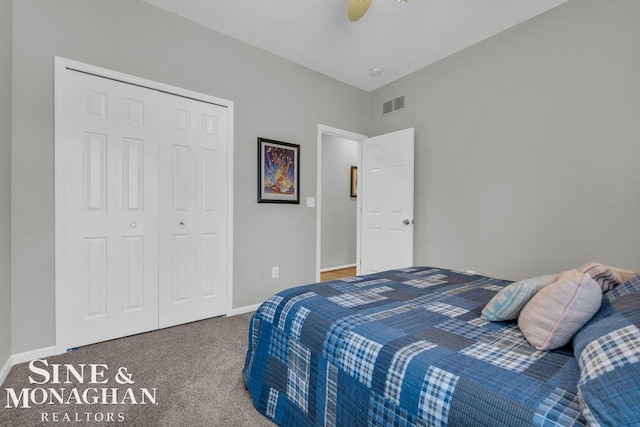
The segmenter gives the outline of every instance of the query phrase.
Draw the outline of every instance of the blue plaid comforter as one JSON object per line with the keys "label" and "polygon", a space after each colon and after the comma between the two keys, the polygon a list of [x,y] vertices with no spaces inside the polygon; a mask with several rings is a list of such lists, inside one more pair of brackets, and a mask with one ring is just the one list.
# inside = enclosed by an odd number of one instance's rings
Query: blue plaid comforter
{"label": "blue plaid comforter", "polygon": [[481,310],[495,293],[511,282],[424,266],[292,288],[277,294],[262,304],[251,320],[244,378],[256,409],[277,424],[285,426],[419,426],[454,425],[518,426],[531,425],[584,425],[576,389],[581,372],[570,348],[547,352],[536,350],[524,339],[515,322],[487,322],[480,316]]}

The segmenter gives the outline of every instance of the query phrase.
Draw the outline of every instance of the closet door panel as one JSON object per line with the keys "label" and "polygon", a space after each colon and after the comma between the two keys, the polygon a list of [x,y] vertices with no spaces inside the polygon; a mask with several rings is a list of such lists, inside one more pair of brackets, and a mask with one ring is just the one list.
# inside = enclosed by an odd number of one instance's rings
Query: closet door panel
{"label": "closet door panel", "polygon": [[160,151],[160,326],[164,327],[224,314],[226,307],[226,255],[224,250],[226,243],[226,201],[227,168],[219,159],[225,159],[227,142],[226,123],[226,108],[174,96],[163,94],[159,145]]}
{"label": "closet door panel", "polygon": [[138,332],[156,329],[158,324],[158,146],[157,138],[158,128],[157,91],[127,84],[116,83],[116,158],[116,184],[118,188],[116,200],[116,251],[118,255],[115,269],[121,292],[118,296],[123,305],[122,328],[127,328]]}
{"label": "closet door panel", "polygon": [[[65,319],[68,348],[150,330],[157,326],[157,197],[148,195],[157,193],[157,163],[156,122],[153,115],[155,92],[68,70],[66,77],[66,90],[63,105],[65,138],[62,151],[65,165],[63,173],[64,191],[65,268],[67,309]],[[134,106],[127,111],[127,103]]]}
{"label": "closet door panel", "polygon": [[159,206],[159,326],[164,327],[187,322],[188,315],[192,313],[195,297],[196,237],[197,225],[195,212],[196,156],[196,114],[194,101],[188,99],[165,94],[161,94],[160,101],[159,165],[160,169]]}
{"label": "closet door panel", "polygon": [[228,170],[226,164],[228,144],[227,109],[219,106],[203,103],[198,103],[198,171],[200,178],[197,183],[199,196],[197,205],[198,209],[199,237],[201,250],[199,251],[200,281],[203,313],[224,314],[226,305],[226,295],[227,259],[226,248],[227,238],[226,234],[227,212],[226,207]]}

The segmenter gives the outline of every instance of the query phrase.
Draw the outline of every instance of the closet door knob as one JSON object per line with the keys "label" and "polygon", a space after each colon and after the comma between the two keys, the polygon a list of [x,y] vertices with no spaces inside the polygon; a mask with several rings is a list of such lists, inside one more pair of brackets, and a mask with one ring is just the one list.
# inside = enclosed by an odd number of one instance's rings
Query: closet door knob
{"label": "closet door knob", "polygon": [[184,228],[186,224],[184,221],[180,221],[178,225],[180,228]]}

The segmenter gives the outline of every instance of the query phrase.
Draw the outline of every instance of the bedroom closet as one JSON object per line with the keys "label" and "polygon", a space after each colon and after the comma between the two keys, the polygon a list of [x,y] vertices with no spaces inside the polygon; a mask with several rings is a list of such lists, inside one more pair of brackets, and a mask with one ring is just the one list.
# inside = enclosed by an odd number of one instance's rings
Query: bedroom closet
{"label": "bedroom closet", "polygon": [[231,177],[229,121],[233,118],[228,106],[173,93],[168,87],[148,81],[132,83],[123,78],[98,76],[91,72],[59,66],[56,71],[56,211],[56,351],[224,314],[227,309],[227,288],[229,281],[230,241],[229,189]]}

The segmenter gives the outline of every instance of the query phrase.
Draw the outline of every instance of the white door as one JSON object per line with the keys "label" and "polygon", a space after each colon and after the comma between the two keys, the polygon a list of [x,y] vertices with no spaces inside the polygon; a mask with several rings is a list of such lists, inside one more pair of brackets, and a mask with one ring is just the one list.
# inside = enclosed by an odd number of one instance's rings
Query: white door
{"label": "white door", "polygon": [[227,170],[227,108],[215,105],[163,94],[159,143],[160,149],[160,299],[160,328],[224,314],[226,306],[227,244],[226,228]]}
{"label": "white door", "polygon": [[71,70],[65,68],[56,84],[56,129],[56,327],[58,352],[87,344],[224,314],[226,310],[227,271],[231,255],[227,252],[230,230],[229,184],[231,168],[229,108]]}
{"label": "white door", "polygon": [[414,151],[414,128],[399,131],[366,139],[362,143],[361,150],[362,154],[359,178],[359,194],[361,206],[360,243],[360,260],[358,274],[368,274],[386,270],[407,267],[413,265]]}
{"label": "white door", "polygon": [[65,276],[67,280],[66,324],[68,348],[151,330],[157,327],[158,310],[157,301],[158,287],[157,252],[158,204],[157,161],[156,92],[69,70],[65,74],[67,90],[63,99],[65,136],[62,150],[64,165],[63,192],[65,247]]}

